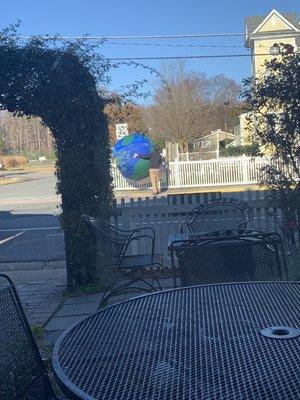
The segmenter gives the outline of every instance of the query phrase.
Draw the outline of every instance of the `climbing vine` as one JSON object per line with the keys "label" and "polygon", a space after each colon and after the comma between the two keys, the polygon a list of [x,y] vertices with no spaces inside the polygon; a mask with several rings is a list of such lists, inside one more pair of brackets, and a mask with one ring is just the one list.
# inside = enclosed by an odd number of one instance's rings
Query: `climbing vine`
{"label": "climbing vine", "polygon": [[55,139],[57,156],[56,174],[57,178],[57,192],[61,194],[61,222],[65,239],[67,273],[69,287],[74,287],[93,282],[97,279],[96,245],[95,240],[81,221],[80,217],[83,213],[106,216],[110,214],[113,200],[112,183],[110,172],[110,149],[107,122],[103,110],[106,103],[99,90],[99,83],[105,83],[106,75],[110,65],[85,42],[68,43],[56,38],[47,40],[35,37],[25,42],[18,37],[16,27],[10,27],[0,33],[0,107],[21,116],[38,116],[50,129]]}

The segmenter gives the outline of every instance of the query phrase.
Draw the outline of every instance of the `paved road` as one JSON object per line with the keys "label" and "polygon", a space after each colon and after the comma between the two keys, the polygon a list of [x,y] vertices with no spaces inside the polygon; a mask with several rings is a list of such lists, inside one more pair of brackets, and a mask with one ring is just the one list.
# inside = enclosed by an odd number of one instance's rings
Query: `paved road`
{"label": "paved road", "polygon": [[[17,176],[27,180],[26,181],[14,184],[0,186],[0,204],[1,210],[9,211],[12,207],[15,210],[27,210],[35,212],[40,209],[40,206],[46,206],[46,210],[50,208],[52,212],[53,210],[59,202],[59,198],[55,193],[56,178],[53,174],[29,173],[25,173],[16,175]],[[29,206],[32,205],[32,208]]]}
{"label": "paved road", "polygon": [[64,247],[63,234],[59,226],[58,214],[60,211],[59,204],[61,199],[55,193],[56,178],[53,173],[29,173],[17,171],[6,173],[6,175],[21,177],[26,181],[14,184],[0,186],[0,270],[4,263],[28,261],[52,261],[64,259]]}
{"label": "paved road", "polygon": [[57,207],[59,203],[59,199],[55,192],[55,188],[56,180],[53,174],[28,173],[20,175],[28,181],[15,184],[0,186],[0,263],[4,263],[22,261],[42,261],[59,260],[64,257],[64,248],[63,235],[59,227],[59,223],[57,215],[60,211]]}
{"label": "paved road", "polygon": [[[20,171],[6,173],[6,175],[16,176],[24,178],[27,181],[14,184],[0,186],[0,270],[7,263],[23,261],[49,261],[62,260],[64,257],[64,246],[63,235],[59,227],[59,223],[57,215],[60,211],[58,207],[60,201],[59,197],[55,194],[56,179],[53,173],[28,173]],[[125,197],[125,201],[129,201],[130,197],[147,196],[151,196],[151,191],[144,191],[139,193],[117,192],[116,197]],[[210,191],[219,191],[221,188],[209,188]],[[174,192],[174,190],[169,190],[167,194]],[[200,190],[193,188],[193,192]]]}
{"label": "paved road", "polygon": [[[29,173],[18,171],[6,173],[7,176],[21,177],[27,181],[14,184],[0,186],[0,270],[2,265],[3,270],[3,263],[19,262],[26,261],[52,261],[64,259],[64,247],[63,234],[60,229],[57,214],[61,211],[58,207],[60,201],[59,197],[55,193],[56,178],[53,173]],[[132,194],[126,197],[127,202]],[[121,196],[127,195],[124,193],[120,193]]]}

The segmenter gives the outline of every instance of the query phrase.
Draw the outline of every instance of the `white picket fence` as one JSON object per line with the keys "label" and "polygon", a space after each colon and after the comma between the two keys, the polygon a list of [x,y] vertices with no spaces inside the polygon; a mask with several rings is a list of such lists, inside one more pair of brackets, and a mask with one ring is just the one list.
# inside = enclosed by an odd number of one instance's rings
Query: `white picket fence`
{"label": "white picket fence", "polygon": [[[255,184],[259,182],[260,170],[268,162],[267,158],[238,157],[238,158],[223,158],[209,160],[193,161],[177,161],[168,163],[162,172],[161,179],[161,187],[168,188],[200,187]],[[151,184],[148,178],[140,181],[134,181],[128,180],[123,177],[115,166],[112,167],[113,183],[116,190],[129,190],[150,188]]]}
{"label": "white picket fence", "polygon": [[[118,216],[112,219],[116,226],[125,230],[143,227],[152,227],[156,233],[156,247],[155,251],[163,256],[165,265],[169,265],[170,261],[167,247],[170,236],[179,233],[181,225],[186,219],[187,213],[193,209],[195,205],[212,198],[231,197],[246,201],[254,210],[254,219],[248,226],[249,229],[254,229],[262,231],[278,231],[279,227],[276,221],[277,217],[280,218],[281,214],[280,210],[273,207],[268,198],[266,191],[246,191],[242,192],[221,194],[220,192],[170,195],[159,198],[146,198],[132,199],[127,203],[123,198],[118,207]],[[150,251],[150,242],[144,241],[135,242],[132,249],[133,254],[142,254]],[[219,219],[216,215],[216,220],[220,230],[228,228],[228,224],[225,220]],[[204,231],[209,227],[203,226]]]}

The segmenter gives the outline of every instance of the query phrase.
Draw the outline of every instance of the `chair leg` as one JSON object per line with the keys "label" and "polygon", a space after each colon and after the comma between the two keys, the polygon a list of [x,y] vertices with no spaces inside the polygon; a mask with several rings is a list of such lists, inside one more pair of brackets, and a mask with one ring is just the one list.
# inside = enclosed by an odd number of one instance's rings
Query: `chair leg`
{"label": "chair leg", "polygon": [[[116,284],[116,282],[115,282],[107,288],[104,292],[101,298],[100,304],[99,308],[106,300],[106,299],[110,297],[110,294],[108,293],[113,293],[115,291],[114,288]],[[130,280],[129,282],[121,286],[127,287],[125,286],[127,286],[136,281],[134,280]],[[128,278],[130,274],[129,273],[126,277]]]}
{"label": "chair leg", "polygon": [[[107,301],[109,297],[116,295],[122,291],[128,290],[129,289],[133,289],[141,291],[145,291],[149,293],[150,293],[154,291],[155,293],[156,289],[151,283],[144,279],[143,278],[143,274],[144,274],[146,270],[143,268],[137,271],[133,270],[129,272],[120,271],[122,274],[122,278],[125,279],[130,279],[128,282],[114,289],[116,282],[112,285],[107,288],[103,294],[100,303],[99,308],[103,306],[103,304]],[[139,287],[135,287],[131,286],[133,284],[140,281],[144,283],[148,288]],[[139,272],[140,272],[139,276],[135,278],[133,278],[133,274],[134,275]],[[151,272],[147,271],[152,277]],[[158,281],[157,281],[159,286],[160,288],[160,285]]]}
{"label": "chair leg", "polygon": [[177,288],[177,281],[176,270],[174,266],[172,265],[173,278],[174,288]]}
{"label": "chair leg", "polygon": [[148,286],[149,286],[152,291],[156,292],[156,288],[150,283],[146,280],[141,277],[135,282],[139,281],[144,283]]}
{"label": "chair leg", "polygon": [[[102,301],[99,303],[98,310],[101,310],[101,308],[106,306],[106,303],[109,298],[122,294],[122,291],[126,291],[126,288],[123,287],[121,288],[119,288],[112,292],[108,293],[106,297],[100,300]],[[132,286],[129,288],[127,288],[127,290],[128,292],[128,289],[132,289],[138,292],[139,291],[142,289],[140,288]],[[152,291],[144,288],[143,291],[150,294]]]}
{"label": "chair leg", "polygon": [[137,273],[139,273],[139,276],[135,279],[135,283],[136,282],[140,281],[144,283],[148,286],[154,291],[156,291],[155,287],[153,285],[143,278],[143,276],[146,270],[143,268],[140,269],[136,271],[132,271],[128,273],[123,273],[124,278],[128,278],[128,277]]}
{"label": "chair leg", "polygon": [[152,272],[153,271],[150,271],[146,269],[145,268],[145,273],[149,274],[152,279],[152,280],[156,281],[157,284],[160,290],[162,291],[162,288],[160,283],[158,279],[159,278],[156,278]]}
{"label": "chair leg", "polygon": [[134,280],[131,280],[126,284],[120,286],[110,291],[109,289],[113,287],[111,287],[106,290],[102,296],[98,309],[99,310],[106,302],[109,298],[117,295],[121,293],[122,291],[135,290],[139,291],[142,290],[148,293],[152,293],[154,291],[151,289],[138,287],[134,286],[129,286],[132,284],[138,281]]}

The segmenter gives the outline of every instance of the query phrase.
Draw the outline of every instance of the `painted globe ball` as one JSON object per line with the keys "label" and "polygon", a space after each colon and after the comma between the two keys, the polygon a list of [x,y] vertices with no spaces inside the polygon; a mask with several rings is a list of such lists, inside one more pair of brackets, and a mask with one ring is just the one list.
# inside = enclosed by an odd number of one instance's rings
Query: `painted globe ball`
{"label": "painted globe ball", "polygon": [[117,167],[123,176],[128,179],[135,180],[139,180],[145,178],[149,175],[149,169],[150,161],[141,157],[148,157],[154,149],[154,145],[149,138],[139,133],[133,133],[117,141],[113,148],[113,156],[115,159]]}

